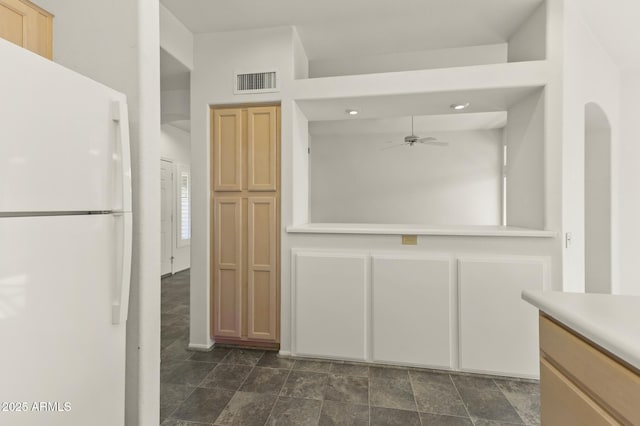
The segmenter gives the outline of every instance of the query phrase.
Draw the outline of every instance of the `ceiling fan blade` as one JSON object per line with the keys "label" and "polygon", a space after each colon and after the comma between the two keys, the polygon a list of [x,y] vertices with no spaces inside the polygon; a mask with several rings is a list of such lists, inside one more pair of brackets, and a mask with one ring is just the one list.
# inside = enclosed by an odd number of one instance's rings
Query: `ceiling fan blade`
{"label": "ceiling fan blade", "polygon": [[447,146],[450,144],[449,143],[445,141],[441,141],[435,138],[431,137],[426,137],[418,140],[417,142],[423,144],[438,146]]}
{"label": "ceiling fan blade", "polygon": [[380,149],[381,150],[383,151],[386,150],[397,148],[401,146],[407,145],[407,143],[405,142],[400,143],[395,145],[385,147]]}

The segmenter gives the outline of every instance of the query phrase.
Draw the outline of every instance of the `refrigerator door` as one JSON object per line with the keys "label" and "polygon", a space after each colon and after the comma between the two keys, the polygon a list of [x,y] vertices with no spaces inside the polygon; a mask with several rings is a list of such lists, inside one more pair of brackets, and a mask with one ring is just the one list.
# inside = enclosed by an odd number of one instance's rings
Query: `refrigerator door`
{"label": "refrigerator door", "polygon": [[114,301],[120,301],[123,215],[78,215],[73,216],[0,218],[0,334],[2,341],[0,352],[1,377],[0,382],[0,424],[20,426],[29,425],[67,426],[72,425],[93,425],[116,426],[124,424],[126,323],[114,324],[113,311]]}
{"label": "refrigerator door", "polygon": [[129,139],[125,96],[92,80],[4,40],[0,39],[0,164],[0,213],[25,212],[120,211],[131,211],[122,188],[130,188],[130,170],[128,148]]}

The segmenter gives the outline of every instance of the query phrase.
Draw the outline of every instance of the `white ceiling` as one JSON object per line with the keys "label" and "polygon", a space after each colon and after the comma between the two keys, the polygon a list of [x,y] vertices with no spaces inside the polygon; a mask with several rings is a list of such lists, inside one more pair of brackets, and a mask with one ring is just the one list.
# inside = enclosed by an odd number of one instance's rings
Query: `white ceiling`
{"label": "white ceiling", "polygon": [[507,41],[519,25],[541,4],[542,0],[316,0],[273,0],[267,1],[245,0],[160,0],[164,5],[194,33],[202,33],[250,29],[293,25],[297,27],[310,60],[350,56],[354,54],[367,55],[499,43]]}
{"label": "white ceiling", "polygon": [[165,91],[168,90],[188,90],[190,87],[190,73],[189,69],[171,55],[166,52],[162,49],[160,49],[160,62],[161,84],[161,90]]}
{"label": "white ceiling", "polygon": [[372,96],[356,98],[342,98],[315,100],[300,100],[296,102],[309,121],[348,120],[353,118],[346,113],[346,109],[356,109],[360,112],[356,118],[363,119],[388,118],[415,115],[447,115],[452,114],[451,105],[455,103],[470,103],[469,107],[461,114],[507,111],[516,103],[537,91],[544,90],[540,87],[521,87],[517,88],[505,88],[478,90],[455,91],[447,92],[381,96]]}

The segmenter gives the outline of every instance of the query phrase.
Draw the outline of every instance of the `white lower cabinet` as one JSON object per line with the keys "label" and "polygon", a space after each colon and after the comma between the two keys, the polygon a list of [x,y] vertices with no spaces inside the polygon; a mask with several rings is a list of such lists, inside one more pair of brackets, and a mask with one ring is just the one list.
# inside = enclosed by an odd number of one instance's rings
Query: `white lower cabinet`
{"label": "white lower cabinet", "polygon": [[459,327],[460,351],[460,368],[465,371],[491,373],[523,377],[539,377],[538,327],[538,311],[520,298],[523,290],[540,290],[546,287],[548,261],[544,258],[504,257],[477,258],[458,259],[458,270],[460,323]]}
{"label": "white lower cabinet", "polygon": [[539,377],[537,310],[520,299],[522,290],[549,288],[549,259],[545,257],[530,257],[494,255],[480,258],[418,252],[412,253],[353,252],[334,250],[293,249],[292,254],[292,355],[374,362],[486,373],[519,377]]}
{"label": "white lower cabinet", "polygon": [[294,288],[294,353],[301,355],[358,360],[365,360],[366,330],[366,303],[368,284],[368,259],[366,255],[333,252],[329,253],[319,252],[294,252],[295,283]]}
{"label": "white lower cabinet", "polygon": [[437,258],[421,256],[372,255],[372,326],[373,344],[372,356],[374,361],[424,366],[449,369],[452,367],[452,343],[453,337],[451,308],[453,286],[451,268],[452,261],[448,258]]}

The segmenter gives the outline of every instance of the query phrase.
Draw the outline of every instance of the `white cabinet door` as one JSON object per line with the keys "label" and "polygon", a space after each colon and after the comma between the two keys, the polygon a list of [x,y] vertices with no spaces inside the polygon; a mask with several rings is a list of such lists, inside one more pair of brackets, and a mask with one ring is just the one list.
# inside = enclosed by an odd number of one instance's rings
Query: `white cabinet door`
{"label": "white cabinet door", "polygon": [[423,255],[373,255],[372,262],[373,361],[443,368],[452,368],[452,293],[451,260],[447,258],[436,258]]}
{"label": "white cabinet door", "polygon": [[460,324],[460,366],[462,370],[523,377],[539,377],[538,337],[538,310],[520,298],[523,290],[540,290],[547,287],[546,283],[548,267],[546,258],[502,257],[496,257],[477,259],[459,259],[458,267]]}
{"label": "white cabinet door", "polygon": [[295,272],[294,280],[295,304],[295,342],[294,351],[299,355],[303,355],[360,360],[365,360],[366,306],[366,299],[368,282],[367,271],[367,256],[358,254],[310,252],[294,252]]}
{"label": "white cabinet door", "polygon": [[34,411],[30,405],[27,413],[0,413],[0,423],[14,426],[33,425],[65,426],[74,425],[118,426],[124,424],[124,399],[126,322],[112,325],[112,305],[118,298],[119,287],[117,233],[121,218],[110,215],[0,218],[0,334],[2,341],[0,356],[2,375],[0,382],[0,402],[49,402],[62,404],[68,401],[70,412]]}

